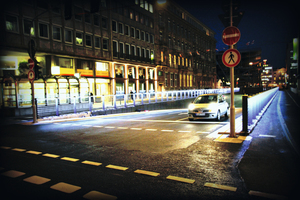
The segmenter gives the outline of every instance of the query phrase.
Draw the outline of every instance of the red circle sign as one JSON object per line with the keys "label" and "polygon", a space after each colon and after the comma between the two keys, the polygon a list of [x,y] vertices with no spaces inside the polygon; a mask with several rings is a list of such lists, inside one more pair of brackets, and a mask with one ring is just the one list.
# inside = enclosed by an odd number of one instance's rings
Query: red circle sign
{"label": "red circle sign", "polygon": [[225,28],[222,34],[222,40],[224,43],[225,44],[230,46],[231,45],[232,45],[236,44],[239,40],[241,35],[239,30],[238,28],[233,26],[228,26],[230,27]]}
{"label": "red circle sign", "polygon": [[34,61],[32,59],[28,59],[29,67],[31,69],[35,68],[34,67]]}
{"label": "red circle sign", "polygon": [[241,56],[238,50],[234,49],[229,49],[225,51],[222,56],[222,61],[225,66],[230,67],[234,67],[238,65],[241,59]]}
{"label": "red circle sign", "polygon": [[35,77],[35,74],[33,70],[29,70],[28,75],[28,77],[29,81],[33,81]]}

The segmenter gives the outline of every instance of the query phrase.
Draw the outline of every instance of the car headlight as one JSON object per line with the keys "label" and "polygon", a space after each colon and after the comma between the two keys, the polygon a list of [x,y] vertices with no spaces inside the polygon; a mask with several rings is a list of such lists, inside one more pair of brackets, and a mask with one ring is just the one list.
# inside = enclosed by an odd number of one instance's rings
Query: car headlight
{"label": "car headlight", "polygon": [[195,107],[195,105],[193,104],[189,104],[188,108],[189,110],[193,110]]}

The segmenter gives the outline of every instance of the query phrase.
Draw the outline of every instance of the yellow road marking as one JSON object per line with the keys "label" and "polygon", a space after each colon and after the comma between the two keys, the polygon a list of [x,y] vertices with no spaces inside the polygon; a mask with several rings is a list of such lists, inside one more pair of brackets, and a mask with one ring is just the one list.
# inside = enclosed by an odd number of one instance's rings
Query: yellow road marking
{"label": "yellow road marking", "polygon": [[103,199],[108,200],[116,200],[117,198],[118,197],[106,194],[96,191],[92,191],[88,193],[83,196],[85,199],[94,200],[98,199],[100,200],[102,199],[105,200]]}
{"label": "yellow road marking", "polygon": [[103,164],[101,163],[90,161],[84,160],[86,161],[81,162],[84,164],[88,164],[90,165],[99,166]]}
{"label": "yellow road marking", "polygon": [[249,195],[257,196],[271,199],[276,199],[281,200],[288,199],[287,197],[279,195],[266,193],[255,191],[250,190],[249,193]]}
{"label": "yellow road marking", "polygon": [[64,160],[73,162],[77,162],[79,159],[67,157],[62,157],[61,160]]}
{"label": "yellow road marking", "polygon": [[160,173],[153,172],[149,171],[141,170],[137,170],[133,172],[137,173],[151,176],[155,176],[155,177],[160,175]]}
{"label": "yellow road marking", "polygon": [[230,191],[234,191],[234,193],[237,189],[238,188],[234,187],[222,185],[211,183],[205,183],[205,185],[203,186],[210,187],[218,189],[226,190]]}
{"label": "yellow road marking", "polygon": [[113,165],[107,165],[106,168],[114,169],[119,170],[120,170],[124,171],[128,169],[128,167],[117,166]]}
{"label": "yellow road marking", "polygon": [[26,149],[15,148],[11,150],[15,151],[22,152],[26,151]]}
{"label": "yellow road marking", "polygon": [[11,147],[1,146],[2,149],[7,149],[5,150],[11,149]]}
{"label": "yellow road marking", "polygon": [[170,176],[166,177],[167,179],[172,180],[183,182],[192,184],[193,183],[196,181],[192,179],[189,179],[180,177],[168,175]]}
{"label": "yellow road marking", "polygon": [[42,152],[34,151],[30,150],[30,151],[25,152],[28,153],[36,155],[42,154]]}
{"label": "yellow road marking", "polygon": [[47,154],[44,154],[42,155],[46,157],[57,158],[61,156],[53,154],[45,153]]}
{"label": "yellow road marking", "polygon": [[15,178],[23,175],[26,173],[14,170],[10,170],[1,174],[8,177]]}
{"label": "yellow road marking", "polygon": [[24,180],[24,181],[39,185],[43,184],[47,182],[51,181],[51,179],[46,178],[35,175],[30,177],[29,177],[25,179]]}
{"label": "yellow road marking", "polygon": [[59,182],[61,183],[58,183],[50,187],[52,189],[53,189],[63,192],[68,193],[72,193],[80,189],[81,189],[81,187],[69,184],[63,182]]}

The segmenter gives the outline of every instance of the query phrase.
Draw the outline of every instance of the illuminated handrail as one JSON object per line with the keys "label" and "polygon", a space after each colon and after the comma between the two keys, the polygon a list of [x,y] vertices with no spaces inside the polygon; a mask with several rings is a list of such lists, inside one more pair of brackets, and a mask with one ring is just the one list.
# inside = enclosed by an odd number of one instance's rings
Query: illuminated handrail
{"label": "illuminated handrail", "polygon": [[[168,91],[152,93],[133,93],[127,94],[105,95],[100,96],[98,95],[80,96],[68,97],[63,99],[59,98],[40,98],[36,100],[37,108],[37,117],[45,115],[44,111],[48,106],[47,112],[51,112],[58,116],[62,113],[66,114],[67,110],[69,110],[69,113],[76,113],[80,111],[92,111],[116,109],[121,108],[134,107],[138,105],[152,104],[156,103],[181,100],[195,98],[199,95],[203,94],[218,93],[230,93],[230,88],[226,88],[224,89],[208,89],[188,90]],[[233,92],[239,92],[240,88],[235,88]],[[60,103],[65,102],[67,103]]]}

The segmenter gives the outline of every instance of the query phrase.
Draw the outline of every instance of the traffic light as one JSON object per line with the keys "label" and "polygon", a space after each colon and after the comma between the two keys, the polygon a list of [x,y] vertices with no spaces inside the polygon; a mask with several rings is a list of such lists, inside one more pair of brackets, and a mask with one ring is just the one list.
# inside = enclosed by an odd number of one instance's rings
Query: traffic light
{"label": "traffic light", "polygon": [[222,3],[222,9],[224,12],[224,14],[221,14],[218,16],[222,23],[223,23],[224,27],[226,27],[230,26],[230,1],[232,1],[232,26],[233,26],[237,27],[240,21],[244,14],[244,11],[238,11],[239,7],[240,7],[241,1],[239,0],[224,0]]}
{"label": "traffic light", "polygon": [[34,66],[35,80],[37,80],[41,78],[43,78],[42,67],[39,66],[39,62],[36,61]]}
{"label": "traffic light", "polygon": [[72,0],[65,0],[64,7],[64,16],[65,20],[70,20],[72,17]]}

